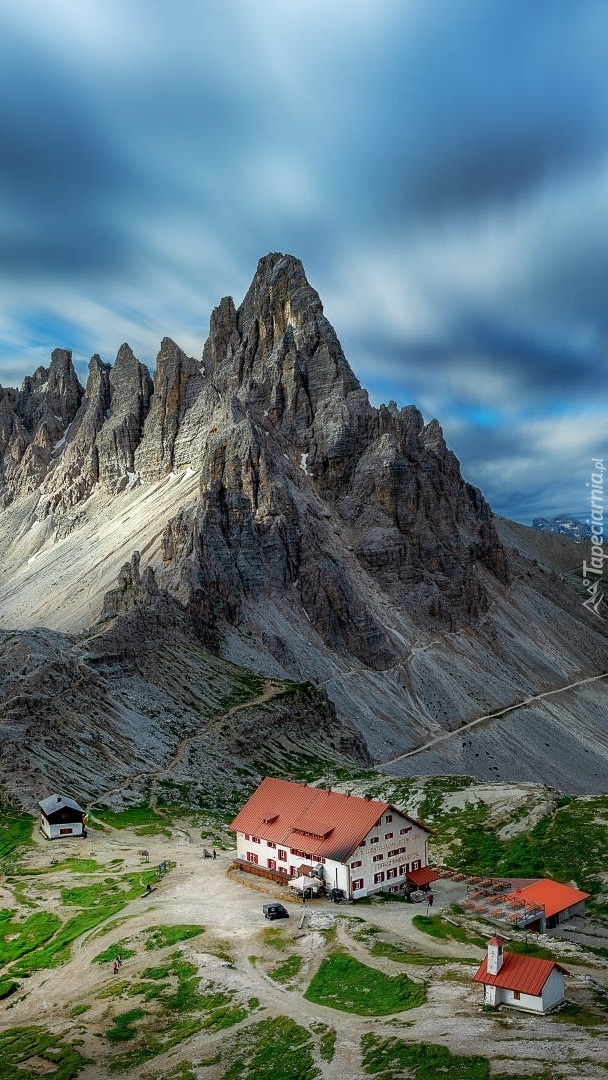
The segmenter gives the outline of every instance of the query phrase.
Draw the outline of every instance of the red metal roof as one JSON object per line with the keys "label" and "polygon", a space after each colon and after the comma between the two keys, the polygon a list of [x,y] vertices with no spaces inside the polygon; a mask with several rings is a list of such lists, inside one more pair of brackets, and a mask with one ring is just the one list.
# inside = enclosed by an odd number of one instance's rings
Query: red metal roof
{"label": "red metal roof", "polygon": [[416,870],[408,871],[407,876],[413,883],[420,887],[439,879],[439,875],[434,870],[427,866]]}
{"label": "red metal roof", "polygon": [[542,906],[548,918],[588,898],[590,894],[548,879],[542,879],[534,883],[516,890],[507,896],[507,900],[513,903],[521,902],[526,904]]}
{"label": "red metal roof", "polygon": [[[391,811],[411,821],[415,821],[390,804],[270,777],[266,777],[230,824],[232,830],[249,834],[319,857],[325,857],[343,863],[358,846],[385,813]],[[428,827],[416,821],[418,826],[428,832]],[[303,832],[317,835],[303,835]]]}
{"label": "red metal roof", "polygon": [[484,959],[474,977],[474,981],[534,996],[539,996],[553,969],[556,968],[564,974],[570,974],[567,970],[559,964],[553,961],[506,952],[504,952],[502,965],[497,975],[490,975],[487,971],[487,955]]}

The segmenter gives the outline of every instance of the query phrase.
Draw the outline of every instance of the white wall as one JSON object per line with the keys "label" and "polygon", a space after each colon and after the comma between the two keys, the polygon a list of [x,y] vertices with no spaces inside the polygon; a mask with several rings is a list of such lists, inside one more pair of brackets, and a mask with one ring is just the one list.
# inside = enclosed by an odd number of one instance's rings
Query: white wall
{"label": "white wall", "polygon": [[70,822],[58,824],[52,824],[43,816],[41,816],[40,824],[40,828],[43,834],[49,839],[69,838],[71,836],[83,835],[83,824],[80,822]]}
{"label": "white wall", "polygon": [[[564,988],[563,975],[555,968],[545,983],[540,996],[527,995],[522,993],[517,1000],[513,991],[502,988],[497,988],[497,996],[496,1005],[501,1003],[536,1013],[543,1013],[551,1010],[564,1000]],[[486,987],[486,1003],[493,1003],[488,1000],[487,992],[492,987]]]}
{"label": "white wall", "polygon": [[[393,811],[388,811],[393,820],[386,822],[387,814],[383,814],[379,825],[372,828],[365,839],[365,844],[355,850],[349,860],[350,877],[351,881],[364,878],[364,889],[352,893],[356,897],[363,897],[371,893],[401,885],[405,882],[406,872],[399,872],[401,866],[408,866],[410,870],[417,862],[421,868],[427,865],[427,833],[409,819]],[[384,875],[384,880],[375,884],[374,876],[381,871]],[[389,857],[389,851],[402,848],[406,849],[398,855]],[[396,868],[399,871],[395,877],[387,878],[387,872]],[[374,862],[374,856],[383,855],[382,859]],[[357,862],[361,862],[361,866],[352,866]],[[408,832],[402,833],[403,828]]]}

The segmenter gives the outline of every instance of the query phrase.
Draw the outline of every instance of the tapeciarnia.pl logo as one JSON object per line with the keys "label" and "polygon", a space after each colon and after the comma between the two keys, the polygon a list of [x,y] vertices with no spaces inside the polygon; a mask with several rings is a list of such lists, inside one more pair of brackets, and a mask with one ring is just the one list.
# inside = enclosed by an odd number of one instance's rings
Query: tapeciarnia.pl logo
{"label": "tapeciarnia.pl logo", "polygon": [[604,599],[604,594],[600,590],[603,580],[604,561],[608,556],[604,551],[604,472],[606,468],[602,458],[592,459],[593,469],[590,482],[586,486],[590,488],[591,511],[591,518],[587,520],[591,527],[591,553],[590,562],[583,561],[583,583],[587,588],[588,597],[582,605],[600,618],[604,618],[599,609]]}

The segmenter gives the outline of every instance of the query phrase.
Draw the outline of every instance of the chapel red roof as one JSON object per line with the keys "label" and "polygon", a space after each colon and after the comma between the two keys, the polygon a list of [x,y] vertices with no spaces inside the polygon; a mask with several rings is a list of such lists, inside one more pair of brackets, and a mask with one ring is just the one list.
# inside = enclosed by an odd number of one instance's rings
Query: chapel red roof
{"label": "chapel red roof", "polygon": [[546,919],[588,898],[590,894],[549,879],[542,879],[529,885],[516,890],[507,896],[507,901],[523,901],[527,904],[533,904],[544,907]]}
{"label": "chapel red roof", "polygon": [[429,828],[388,803],[309,786],[276,778],[266,777],[230,824],[232,830],[257,836],[281,845],[342,862],[346,860],[387,811],[395,812],[430,833]]}
{"label": "chapel red roof", "polygon": [[474,976],[474,981],[538,997],[554,968],[565,974],[570,974],[567,970],[559,964],[553,961],[508,952],[504,952],[502,965],[497,975],[490,975],[487,971],[487,955]]}

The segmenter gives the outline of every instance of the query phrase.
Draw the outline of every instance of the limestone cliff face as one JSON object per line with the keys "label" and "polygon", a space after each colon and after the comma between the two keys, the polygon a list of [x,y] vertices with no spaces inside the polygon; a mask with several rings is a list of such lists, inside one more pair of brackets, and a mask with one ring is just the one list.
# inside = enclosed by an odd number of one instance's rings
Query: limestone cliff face
{"label": "limestone cliff face", "polygon": [[[93,355],[85,389],[79,384],[69,354],[61,349],[18,390],[0,388],[0,629],[7,629],[0,654],[2,760],[11,768],[26,748],[33,770],[60,779],[90,764],[87,791],[122,772],[145,776],[151,759],[162,774],[170,757],[180,780],[186,767],[179,739],[195,732],[189,773],[228,768],[251,743],[252,761],[264,745],[264,769],[279,729],[287,762],[298,730],[314,757],[321,741],[328,753],[400,764],[401,754],[428,744],[425,770],[470,772],[483,776],[550,777],[565,790],[599,790],[605,753],[605,703],[598,687],[591,706],[580,695],[518,713],[492,733],[483,725],[461,738],[470,721],[578,682],[605,669],[606,625],[582,607],[575,578],[557,574],[500,524],[505,547],[484,496],[465,482],[436,420],[426,424],[416,407],[372,406],[351,370],[298,259],[276,253],[263,257],[241,306],[225,297],[213,312],[201,359],[190,358],[168,337],[161,342],[154,379],[124,344],[113,366]],[[273,702],[251,706],[246,737],[221,700],[238,667],[274,678],[318,683]],[[62,724],[78,731],[83,714],[91,724],[67,756]],[[210,669],[209,701],[195,701],[197,684]]]}
{"label": "limestone cliff face", "polygon": [[0,495],[5,506],[20,496],[38,490],[51,464],[54,451],[61,443],[79,409],[83,393],[74,369],[70,351],[56,349],[52,354],[50,368],[39,367],[34,375],[25,379],[20,391],[0,389]]}
{"label": "limestone cliff face", "polygon": [[251,287],[238,311],[228,298],[213,313],[201,370],[175,365],[170,395],[180,403],[181,421],[173,446],[172,466],[201,468],[201,497],[196,511],[168,526],[164,543],[166,571],[184,598],[234,622],[245,596],[261,597],[296,586],[300,603],[325,641],[381,668],[394,663],[394,653],[382,628],[372,616],[356,577],[361,569],[423,623],[453,628],[473,622],[488,606],[483,570],[504,583],[507,563],[482,494],[463,482],[456,457],[447,450],[438,423],[425,424],[416,408],[372,407],[349,367],[334,332],[297,259],[275,254],[261,260]]}
{"label": "limestone cliff face", "polygon": [[125,343],[112,366],[93,356],[85,391],[78,384],[69,353],[57,349],[48,372],[41,368],[18,393],[4,390],[0,402],[0,447],[3,452],[3,493],[6,502],[38,487],[42,496],[38,516],[52,516],[60,536],[79,519],[64,517],[82,507],[94,491],[113,496],[137,484],[151,484],[188,470],[200,477],[197,500],[182,506],[177,496],[174,519],[165,528],[159,586],[172,590],[200,624],[236,623],[245,602],[278,596],[296,602],[325,643],[381,670],[396,662],[394,648],[368,601],[368,582],[403,608],[422,626],[460,627],[473,624],[488,607],[488,582],[506,582],[506,562],[488,507],[480,493],[466,484],[435,420],[426,426],[416,408],[372,407],[354,375],[299,260],[277,253],[263,257],[240,308],[226,297],[213,312],[201,362],[192,359],[167,337],[162,341],[153,380]]}

